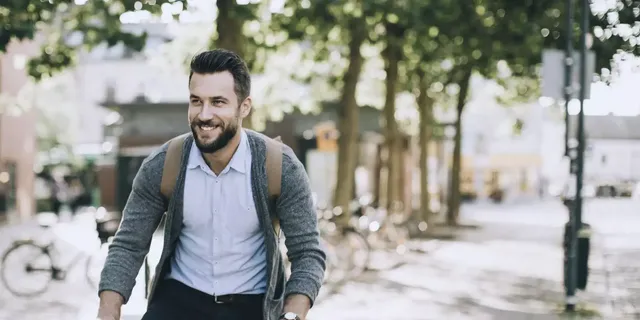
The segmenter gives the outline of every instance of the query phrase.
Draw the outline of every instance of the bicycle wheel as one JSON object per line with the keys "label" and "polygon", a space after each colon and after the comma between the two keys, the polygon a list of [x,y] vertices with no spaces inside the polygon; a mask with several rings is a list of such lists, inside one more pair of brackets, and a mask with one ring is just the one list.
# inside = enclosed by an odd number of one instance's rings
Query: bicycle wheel
{"label": "bicycle wheel", "polygon": [[89,256],[86,261],[85,272],[85,276],[88,283],[91,288],[97,289],[100,280],[100,276],[105,263],[108,251],[108,244],[103,244],[96,253]]}
{"label": "bicycle wheel", "polygon": [[327,267],[330,271],[325,274],[325,282],[334,284],[343,282],[348,279],[353,267],[351,261],[353,254],[353,250],[350,245],[345,245],[343,233],[340,231],[330,234],[324,234],[322,237],[322,242],[327,258]]}
{"label": "bicycle wheel", "polygon": [[52,279],[53,271],[53,262],[47,248],[39,246],[30,242],[17,242],[10,249],[6,251],[2,258],[1,271],[1,278],[6,288],[13,294],[20,297],[31,297],[39,295],[43,293],[47,290]]}
{"label": "bicycle wheel", "polygon": [[326,255],[326,265],[323,283],[332,284],[338,283],[344,279],[345,273],[340,270],[340,260],[336,248],[331,244],[324,239],[320,238],[320,243]]}
{"label": "bicycle wheel", "polygon": [[349,263],[351,266],[349,273],[349,277],[356,277],[363,273],[367,268],[369,264],[370,254],[371,250],[368,242],[364,235],[353,229],[346,229],[343,234],[344,242],[350,249],[352,253],[349,258]]}

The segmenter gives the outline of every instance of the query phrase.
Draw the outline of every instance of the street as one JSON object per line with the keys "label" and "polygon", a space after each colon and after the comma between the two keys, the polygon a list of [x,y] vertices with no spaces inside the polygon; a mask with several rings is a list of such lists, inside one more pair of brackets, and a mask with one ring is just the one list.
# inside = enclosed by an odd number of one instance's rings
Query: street
{"label": "street", "polygon": [[[558,319],[554,314],[563,303],[562,274],[562,229],[567,217],[566,209],[556,201],[503,205],[479,204],[465,205],[461,216],[463,224],[480,226],[459,231],[457,239],[449,241],[423,241],[430,249],[425,253],[412,252],[405,256],[403,265],[394,269],[367,273],[340,287],[324,287],[318,300],[309,315],[308,320],[411,319],[504,319],[508,320],[529,319]],[[640,215],[636,210],[638,203],[628,200],[591,200],[586,203],[584,220],[594,228],[593,245],[590,262],[593,271],[587,291],[580,297],[606,314],[609,304],[604,273],[604,263],[612,260],[603,258],[606,252],[640,252]],[[90,319],[96,315],[97,296],[84,280],[84,265],[80,264],[65,282],[53,283],[48,292],[39,297],[28,300],[14,297],[0,285],[0,319],[50,319],[65,320]],[[71,243],[84,245],[90,242],[80,237],[91,237],[90,221],[86,219],[61,227],[60,231],[77,239]],[[130,303],[124,308],[125,319],[139,319],[145,306],[143,285],[137,285]],[[37,227],[26,225],[19,228],[5,227],[0,234],[0,250],[4,251],[12,239],[21,234],[32,234],[38,231]],[[151,260],[157,259],[159,239],[153,239]],[[615,276],[628,286],[631,281],[637,281],[635,273],[631,279],[622,274]],[[638,259],[630,263],[640,265],[640,255],[622,254],[625,259]],[[624,318],[611,315],[605,319]],[[141,276],[137,284],[144,283]]]}

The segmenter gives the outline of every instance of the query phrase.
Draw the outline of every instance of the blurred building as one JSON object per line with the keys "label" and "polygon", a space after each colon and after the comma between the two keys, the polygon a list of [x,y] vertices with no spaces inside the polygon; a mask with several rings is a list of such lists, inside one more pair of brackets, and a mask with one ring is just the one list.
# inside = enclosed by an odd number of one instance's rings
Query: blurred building
{"label": "blurred building", "polygon": [[[585,116],[585,132],[588,144],[585,154],[585,179],[592,183],[626,182],[627,181],[640,182],[640,116],[618,116],[608,115],[606,116]],[[572,128],[577,122],[577,117],[572,117]]]}
{"label": "blurred building", "polygon": [[[152,102],[142,94],[128,102],[120,102],[113,100],[107,100],[103,104],[113,110],[117,110],[122,118],[121,122],[106,129],[107,135],[111,134],[114,138],[115,179],[109,186],[104,182],[104,190],[113,189],[113,194],[107,195],[107,191],[103,192],[103,202],[111,204],[118,209],[122,209],[130,192],[133,179],[144,158],[153,150],[175,136],[189,131],[186,115],[186,101],[170,102]],[[337,165],[336,132],[327,128],[334,127],[337,120],[336,105],[326,104],[325,111],[315,115],[307,115],[296,112],[285,115],[281,121],[267,123],[264,133],[269,136],[281,136],[284,143],[291,147],[297,156],[308,169],[313,189],[317,194],[321,202],[329,202],[335,183]],[[379,159],[378,155],[381,142],[379,120],[380,110],[364,107],[360,113],[361,147],[359,166],[366,169],[370,185],[364,188],[363,193],[381,193],[374,185],[387,184],[383,182],[375,183],[385,178],[373,173],[379,172],[380,164],[373,160]],[[407,184],[406,197],[410,199],[410,184]],[[408,148],[405,156],[410,157]],[[407,182],[412,172],[408,172]]]}
{"label": "blurred building", "polygon": [[[142,95],[151,102],[172,101],[178,97],[182,100],[188,97],[186,79],[167,74],[150,65],[143,53],[137,53],[120,44],[110,48],[105,43],[88,52],[81,53],[78,64],[72,69],[77,88],[77,105],[82,106],[79,110],[79,126],[78,130],[82,135],[77,136],[73,147],[76,155],[97,159],[98,183],[100,187],[100,198],[103,206],[116,209],[116,169],[118,142],[118,132],[108,131],[124,117],[131,117],[127,114],[121,114],[115,109],[104,108],[116,102],[132,103]],[[124,26],[131,32],[147,31],[148,37],[145,50],[152,50],[169,40],[166,24],[135,24]],[[187,123],[184,116],[181,123]],[[130,135],[136,136],[136,132]]]}
{"label": "blurred building", "polygon": [[[26,110],[17,114],[13,114],[7,110],[7,106],[0,106],[0,130],[0,219],[18,220],[30,217],[34,212],[35,201],[34,196],[34,163],[36,155],[36,134],[35,130],[36,116],[34,110]],[[5,54],[0,55],[0,94],[5,94],[11,96],[16,96],[20,90],[27,82],[26,63],[31,56],[39,53],[39,48],[35,43],[26,41],[20,42],[15,41],[10,43]]]}
{"label": "blurred building", "polygon": [[[640,182],[640,116],[590,115],[585,117],[585,133],[587,141],[587,146],[585,152],[585,186],[602,196],[619,196],[629,192],[636,183]],[[545,128],[545,148],[546,152],[544,174],[550,185],[550,193],[557,194],[569,180],[569,162],[563,157],[564,149],[564,123],[559,116],[552,116],[559,111],[548,110]],[[576,137],[577,117],[573,115],[570,119],[570,138]]]}
{"label": "blurred building", "polygon": [[[541,146],[542,148],[543,116],[542,110],[538,103],[520,104],[505,106],[498,103],[495,97],[500,94],[494,81],[473,77],[471,85],[471,95],[462,116],[462,144],[461,191],[463,199],[488,199],[492,192],[499,190],[504,191],[504,201],[520,201],[539,197],[541,181],[542,159]],[[436,116],[442,121],[455,119],[453,107]],[[449,142],[445,147],[444,154],[450,154],[453,150],[453,143]],[[445,179],[440,178],[440,183],[448,184],[450,172],[445,172]],[[450,159],[446,159],[450,167]],[[447,134],[452,137],[454,132]]]}

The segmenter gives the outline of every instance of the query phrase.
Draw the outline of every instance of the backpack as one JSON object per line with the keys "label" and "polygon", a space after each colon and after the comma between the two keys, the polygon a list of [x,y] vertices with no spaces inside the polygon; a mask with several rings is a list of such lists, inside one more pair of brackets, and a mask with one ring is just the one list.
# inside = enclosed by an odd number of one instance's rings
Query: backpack
{"label": "backpack", "polygon": [[[266,170],[268,185],[269,202],[273,228],[278,239],[280,235],[280,222],[275,212],[275,203],[281,192],[282,158],[282,142],[280,136],[273,138],[264,138],[266,145]],[[172,196],[180,169],[183,147],[189,133],[175,137],[170,140],[166,154],[163,169],[161,184],[161,192],[168,200]]]}

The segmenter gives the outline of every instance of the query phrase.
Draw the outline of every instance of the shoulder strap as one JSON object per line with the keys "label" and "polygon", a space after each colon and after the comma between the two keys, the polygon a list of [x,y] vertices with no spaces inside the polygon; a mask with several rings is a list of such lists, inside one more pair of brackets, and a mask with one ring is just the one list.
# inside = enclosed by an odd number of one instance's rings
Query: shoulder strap
{"label": "shoulder strap", "polygon": [[264,139],[266,144],[266,170],[268,186],[268,193],[270,198],[270,202],[272,215],[272,222],[275,233],[279,238],[280,232],[280,222],[275,211],[275,202],[280,195],[281,189],[282,165],[282,146],[281,139],[279,136],[272,139],[268,138]]}
{"label": "shoulder strap", "polygon": [[170,199],[173,193],[178,175],[180,171],[180,166],[182,158],[182,154],[184,143],[188,134],[183,134],[170,140],[169,143],[165,158],[161,183],[161,193],[168,199]]}

